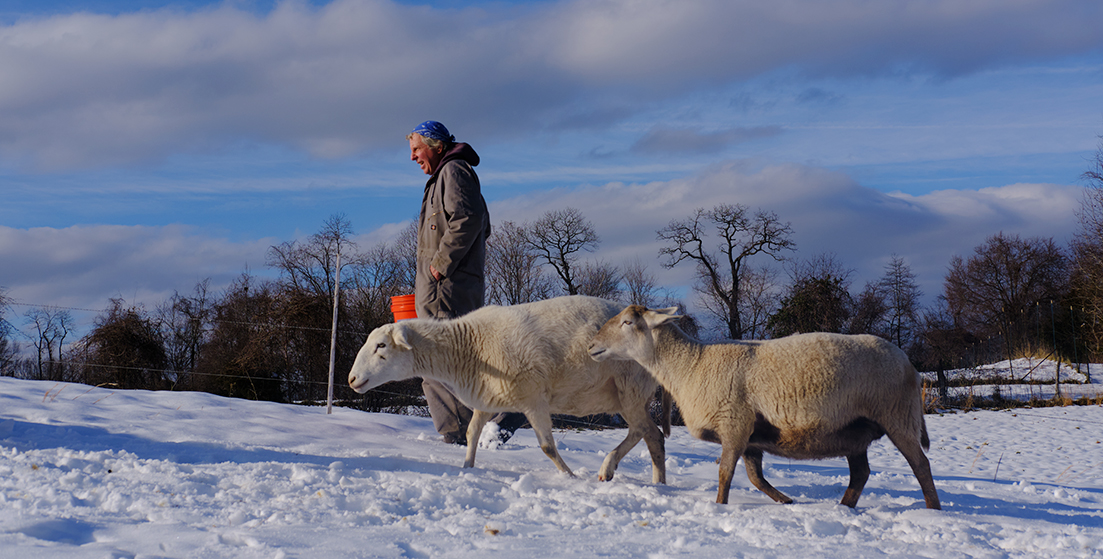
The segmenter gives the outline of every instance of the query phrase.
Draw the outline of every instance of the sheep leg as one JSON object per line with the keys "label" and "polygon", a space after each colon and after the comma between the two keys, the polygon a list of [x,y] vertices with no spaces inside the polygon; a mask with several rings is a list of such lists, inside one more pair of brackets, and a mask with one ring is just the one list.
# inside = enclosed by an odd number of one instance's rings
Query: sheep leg
{"label": "sheep leg", "polygon": [[904,456],[908,462],[921,487],[926,507],[930,509],[941,510],[939,497],[934,483],[929,461],[922,450],[919,440],[911,437],[903,436],[899,437],[890,432],[888,436],[893,443]]}
{"label": "sheep leg", "polygon": [[763,476],[763,452],[755,449],[747,449],[743,454],[747,474],[749,479],[754,486],[777,502],[784,504],[791,504],[793,500],[772,486]]}
{"label": "sheep leg", "polygon": [[666,484],[665,459],[665,443],[662,433],[650,417],[645,404],[641,406],[621,406],[627,411],[621,412],[629,427],[627,436],[607,457],[603,463],[599,476],[599,480],[606,481],[613,479],[615,470],[623,458],[642,438],[648,447],[652,463],[653,484]]}
{"label": "sheep leg", "polygon": [[560,471],[566,473],[572,477],[576,477],[560,456],[556,448],[556,444],[552,435],[552,423],[550,413],[546,412],[525,413],[528,420],[535,433],[541,449],[553,462]]}
{"label": "sheep leg", "polygon": [[470,468],[474,466],[476,452],[481,433],[486,423],[493,417],[494,413],[478,410],[472,410],[472,416],[467,429],[467,448],[464,468]]}
{"label": "sheep leg", "polygon": [[850,480],[849,485],[840,503],[852,508],[855,508],[870,474],[870,470],[867,452],[864,451],[847,456],[848,463],[850,471]]}
{"label": "sheep leg", "polygon": [[740,454],[731,444],[723,442],[719,468],[719,478],[717,499],[716,502],[720,504],[728,504],[731,483],[734,475],[734,470]]}
{"label": "sheep leg", "polygon": [[663,433],[648,416],[643,423],[644,433],[643,437],[648,448],[652,463],[653,483],[666,485],[665,455],[665,439]]}
{"label": "sheep leg", "polygon": [[629,424],[628,432],[625,439],[607,455],[600,469],[598,479],[601,481],[609,481],[613,479],[615,470],[623,458],[641,439],[643,435],[638,431],[634,425]]}

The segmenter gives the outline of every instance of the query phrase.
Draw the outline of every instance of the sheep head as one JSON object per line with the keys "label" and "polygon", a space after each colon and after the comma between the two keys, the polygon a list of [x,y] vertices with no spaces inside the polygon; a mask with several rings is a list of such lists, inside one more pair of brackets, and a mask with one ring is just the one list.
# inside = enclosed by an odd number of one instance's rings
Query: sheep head
{"label": "sheep head", "polygon": [[370,333],[365,343],[359,351],[348,377],[349,386],[358,393],[364,393],[371,389],[386,383],[412,377],[414,368],[413,346],[411,340],[413,333],[409,326],[401,323],[383,325]]}
{"label": "sheep head", "polygon": [[614,360],[633,360],[641,362],[651,359],[654,354],[654,340],[651,332],[654,328],[681,318],[676,307],[661,309],[650,309],[637,305],[631,305],[607,321],[594,337],[589,347],[589,354],[595,361]]}

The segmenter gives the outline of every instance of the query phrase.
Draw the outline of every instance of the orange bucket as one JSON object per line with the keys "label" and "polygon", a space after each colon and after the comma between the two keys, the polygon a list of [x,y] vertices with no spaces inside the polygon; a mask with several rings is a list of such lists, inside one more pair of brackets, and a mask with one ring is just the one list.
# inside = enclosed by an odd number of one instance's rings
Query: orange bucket
{"label": "orange bucket", "polygon": [[393,296],[392,301],[391,309],[396,322],[403,320],[417,318],[415,299],[415,295],[409,294],[410,295]]}

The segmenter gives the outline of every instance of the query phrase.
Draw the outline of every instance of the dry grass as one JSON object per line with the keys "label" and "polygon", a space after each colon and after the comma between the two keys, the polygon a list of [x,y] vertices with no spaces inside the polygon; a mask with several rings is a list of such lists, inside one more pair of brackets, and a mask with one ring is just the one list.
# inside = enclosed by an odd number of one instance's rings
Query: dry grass
{"label": "dry grass", "polygon": [[1073,405],[1074,401],[1071,397],[1063,395],[1056,395],[1052,398],[1053,406],[1058,407],[1065,407]]}
{"label": "dry grass", "polygon": [[970,386],[968,391],[962,402],[962,406],[961,406],[964,411],[969,411],[974,409],[974,391],[972,386]]}
{"label": "dry grass", "polygon": [[1013,355],[1012,359],[1027,358],[1039,360],[1050,359],[1054,359],[1054,352],[1052,346],[1046,345],[1034,345],[1018,349]]}
{"label": "dry grass", "polygon": [[929,381],[924,380],[922,383],[921,396],[924,413],[936,413],[941,406],[941,399],[937,388]]}

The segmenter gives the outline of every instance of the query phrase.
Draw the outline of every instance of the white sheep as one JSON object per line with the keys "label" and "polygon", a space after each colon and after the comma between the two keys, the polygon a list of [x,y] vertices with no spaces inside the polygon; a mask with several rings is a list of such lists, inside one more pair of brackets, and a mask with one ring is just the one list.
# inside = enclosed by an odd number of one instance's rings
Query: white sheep
{"label": "white sheep", "polygon": [[349,374],[349,385],[359,394],[385,383],[416,377],[431,378],[444,383],[463,403],[475,410],[467,432],[467,452],[464,467],[473,467],[477,444],[484,425],[495,413],[509,411],[524,412],[543,450],[561,471],[574,476],[557,451],[552,434],[552,412],[579,416],[600,413],[619,413],[629,426],[627,437],[604,459],[598,479],[610,481],[619,462],[643,437],[651,454],[654,483],[666,483],[664,437],[646,410],[659,384],[638,365],[630,362],[597,363],[589,357],[588,345],[600,326],[620,310],[621,305],[593,297],[571,296],[506,307],[486,306],[456,319],[412,319],[379,327],[370,333]]}
{"label": "white sheep", "polygon": [[676,308],[655,310],[630,305],[601,328],[589,349],[594,360],[633,360],[643,365],[675,399],[692,436],[722,445],[717,503],[727,503],[737,457],[743,455],[749,479],[759,489],[780,503],[793,502],[762,477],[762,452],[799,460],[846,456],[850,470],[850,482],[841,503],[854,508],[869,476],[868,445],[886,434],[905,457],[918,480],[928,509],[941,508],[929,463],[922,449],[930,447],[923,414],[918,374],[901,349],[876,336],[820,333],[798,335],[772,340],[705,344],[687,335],[674,324]]}

